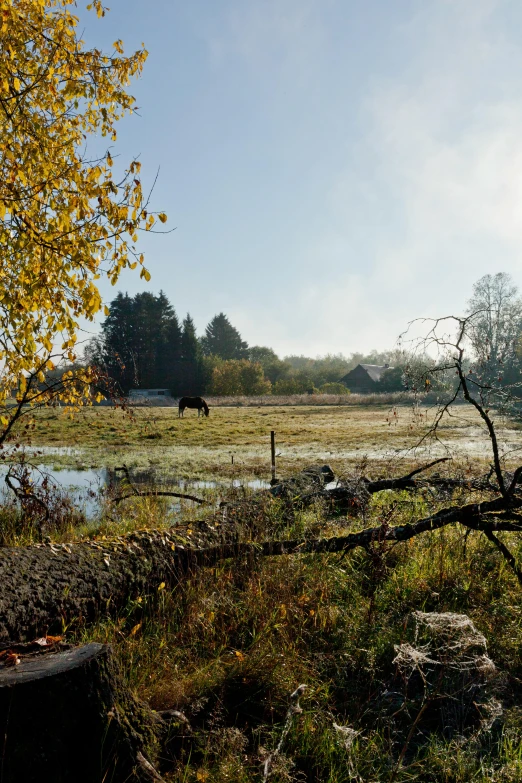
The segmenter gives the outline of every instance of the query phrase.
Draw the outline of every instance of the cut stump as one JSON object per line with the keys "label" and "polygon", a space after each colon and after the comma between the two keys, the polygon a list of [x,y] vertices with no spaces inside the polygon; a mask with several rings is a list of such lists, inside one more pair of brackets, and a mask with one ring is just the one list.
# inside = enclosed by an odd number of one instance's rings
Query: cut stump
{"label": "cut stump", "polygon": [[162,780],[146,757],[156,744],[157,728],[154,713],[134,698],[118,676],[109,646],[93,643],[78,648],[20,659],[19,665],[0,666],[0,783],[109,783],[142,783]]}

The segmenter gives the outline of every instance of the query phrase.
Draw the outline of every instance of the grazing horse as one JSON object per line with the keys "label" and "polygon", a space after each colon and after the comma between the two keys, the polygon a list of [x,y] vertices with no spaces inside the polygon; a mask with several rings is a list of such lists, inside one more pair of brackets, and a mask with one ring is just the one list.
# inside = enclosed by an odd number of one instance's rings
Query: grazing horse
{"label": "grazing horse", "polygon": [[200,415],[203,409],[204,415],[208,417],[209,413],[209,407],[204,399],[200,397],[183,397],[179,400],[178,411],[178,417],[182,417],[184,412],[185,408],[198,409],[198,418]]}

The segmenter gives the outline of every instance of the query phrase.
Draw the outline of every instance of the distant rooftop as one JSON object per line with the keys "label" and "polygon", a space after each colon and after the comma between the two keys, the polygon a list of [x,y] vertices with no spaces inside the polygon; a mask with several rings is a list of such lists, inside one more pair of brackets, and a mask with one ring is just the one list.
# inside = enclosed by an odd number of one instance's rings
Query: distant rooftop
{"label": "distant rooftop", "polygon": [[389,369],[394,369],[387,364],[384,365],[362,364],[360,366],[365,370],[373,381],[379,382],[384,372]]}

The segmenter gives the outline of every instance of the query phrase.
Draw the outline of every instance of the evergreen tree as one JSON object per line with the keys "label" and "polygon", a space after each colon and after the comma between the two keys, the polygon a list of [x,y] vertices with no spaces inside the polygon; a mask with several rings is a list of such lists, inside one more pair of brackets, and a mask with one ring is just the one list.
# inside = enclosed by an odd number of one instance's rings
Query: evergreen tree
{"label": "evergreen tree", "polygon": [[97,341],[92,351],[91,361],[104,367],[105,371],[118,384],[122,391],[126,391],[137,384],[137,351],[134,312],[134,300],[126,294],[120,292],[110,304],[110,312],[102,326],[102,338]]}
{"label": "evergreen tree", "polygon": [[134,295],[134,309],[136,344],[137,386],[143,388],[154,388],[158,386],[157,370],[158,348],[161,341],[162,323],[161,311],[162,307],[156,296],[148,292],[144,292]]}
{"label": "evergreen tree", "polygon": [[240,338],[241,336],[237,329],[231,325],[224,313],[219,313],[210,322],[207,326],[201,342],[203,351],[205,355],[215,355],[225,360],[234,359],[248,359],[248,344]]}
{"label": "evergreen tree", "polygon": [[159,321],[159,330],[156,342],[156,359],[155,363],[157,387],[165,387],[174,391],[176,384],[182,352],[181,345],[181,339],[182,333],[176,313],[164,293],[160,291],[157,302]]}
{"label": "evergreen tree", "polygon": [[188,312],[187,315],[183,322],[181,338],[181,356],[184,361],[199,361],[201,354],[201,347],[196,334],[196,329],[193,320]]}
{"label": "evergreen tree", "polygon": [[110,314],[102,325],[102,338],[93,347],[91,352],[95,362],[103,365],[111,377],[117,381],[123,391],[127,392],[132,388],[164,388],[173,389],[176,385],[177,376],[181,357],[181,331],[175,311],[163,292],[156,296],[148,292],[142,292],[133,297],[119,293],[110,304]]}

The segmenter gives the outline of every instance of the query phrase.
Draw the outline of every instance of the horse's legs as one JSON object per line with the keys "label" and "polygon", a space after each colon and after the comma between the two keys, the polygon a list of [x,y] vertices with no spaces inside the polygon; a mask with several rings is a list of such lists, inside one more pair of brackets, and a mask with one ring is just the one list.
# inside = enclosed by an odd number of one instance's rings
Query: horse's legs
{"label": "horse's legs", "polygon": [[200,416],[201,410],[202,409],[198,407],[198,419]]}

